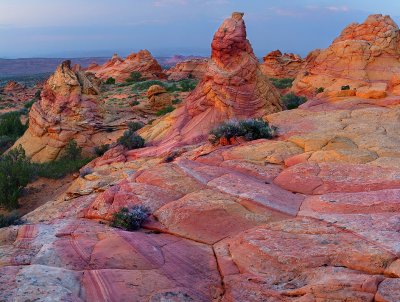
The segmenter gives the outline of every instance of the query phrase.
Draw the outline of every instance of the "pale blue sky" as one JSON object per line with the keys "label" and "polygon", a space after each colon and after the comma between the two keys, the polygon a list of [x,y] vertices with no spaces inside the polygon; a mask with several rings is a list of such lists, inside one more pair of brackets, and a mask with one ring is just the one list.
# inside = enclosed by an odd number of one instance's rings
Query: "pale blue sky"
{"label": "pale blue sky", "polygon": [[390,14],[396,22],[400,24],[400,0],[282,0],[278,1],[258,0],[127,0],[0,0],[0,57],[7,57],[108,56],[115,52],[125,55],[130,52],[145,48],[149,49],[154,55],[192,54],[209,55],[212,36],[224,18],[230,15],[231,11],[244,11],[249,38],[257,55],[261,56],[274,49],[299,53],[304,56],[312,49],[326,47],[340,32],[350,22],[361,22],[371,13]]}

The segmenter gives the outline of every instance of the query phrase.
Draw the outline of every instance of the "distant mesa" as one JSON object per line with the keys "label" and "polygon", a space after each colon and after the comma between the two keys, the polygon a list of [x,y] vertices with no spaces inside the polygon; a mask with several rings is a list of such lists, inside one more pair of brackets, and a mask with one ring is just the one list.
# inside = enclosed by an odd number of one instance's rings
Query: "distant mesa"
{"label": "distant mesa", "polygon": [[266,55],[263,59],[263,63],[261,65],[261,69],[264,74],[269,77],[274,78],[295,78],[298,74],[302,67],[303,67],[304,61],[300,56],[292,53],[286,53],[282,54],[282,52],[278,50],[275,50]]}
{"label": "distant mesa", "polygon": [[[363,24],[353,23],[346,27],[327,49],[313,51],[307,56],[305,64],[294,83],[293,91],[305,95],[315,95],[315,91],[320,87],[324,88],[324,94],[328,96],[355,96],[365,98],[381,98],[391,94],[400,95],[400,32],[398,26],[390,17],[378,14],[369,16]],[[341,92],[341,86],[350,86],[349,91]]]}
{"label": "distant mesa", "polygon": [[92,72],[99,78],[105,80],[111,77],[115,79],[118,83],[124,82],[130,77],[133,72],[140,72],[142,78],[147,79],[160,79],[165,78],[165,74],[164,74],[160,65],[157,61],[151,54],[148,50],[142,50],[137,53],[132,53],[124,59],[115,54],[113,56],[111,59],[102,65],[92,64],[87,68],[87,71]]}
{"label": "distant mesa", "polygon": [[215,34],[212,43],[212,55],[207,64],[203,78],[194,91],[186,98],[184,105],[162,119],[155,121],[152,126],[148,126],[142,129],[140,133],[144,136],[146,140],[155,143],[165,142],[169,148],[178,145],[200,142],[206,139],[211,128],[225,120],[236,118],[241,119],[252,117],[261,117],[267,114],[283,110],[279,98],[279,94],[260,69],[258,61],[249,42],[246,38],[246,29],[242,13],[233,13],[231,18],[226,19]]}
{"label": "distant mesa", "polygon": [[93,75],[87,74],[80,70],[72,71],[70,61],[66,61],[59,65],[53,75],[47,80],[42,91],[40,100],[32,105],[29,115],[29,128],[21,138],[16,142],[14,146],[22,145],[29,157],[36,162],[43,162],[53,160],[58,158],[62,155],[62,151],[66,144],[72,139],[76,140],[83,149],[84,153],[90,153],[96,142],[95,135],[101,128],[101,121],[98,110],[96,100],[99,90]]}

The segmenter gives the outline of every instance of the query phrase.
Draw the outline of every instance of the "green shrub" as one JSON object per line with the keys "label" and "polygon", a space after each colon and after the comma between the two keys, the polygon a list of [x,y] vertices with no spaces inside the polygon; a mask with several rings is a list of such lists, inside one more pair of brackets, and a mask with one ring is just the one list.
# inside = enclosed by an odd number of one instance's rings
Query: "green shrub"
{"label": "green shrub", "polygon": [[166,87],[166,90],[169,92],[176,92],[182,90],[177,86],[178,85],[174,83]]}
{"label": "green shrub", "polygon": [[131,73],[129,78],[127,79],[126,80],[127,83],[132,83],[139,82],[145,80],[142,78],[142,74],[139,72],[136,71]]}
{"label": "green shrub", "polygon": [[132,122],[128,124],[128,130],[124,132],[123,136],[118,139],[117,142],[129,150],[136,149],[144,147],[145,143],[144,139],[135,132],[142,127],[143,127],[143,124],[136,122]]}
{"label": "green shrub", "polygon": [[0,136],[0,154],[1,154],[10,148],[14,144],[15,140],[14,138],[7,136]]}
{"label": "green shrub", "polygon": [[2,206],[9,210],[14,209],[18,207],[18,199],[20,196],[24,187],[29,183],[33,176],[33,171],[29,161],[26,157],[25,152],[21,146],[16,147],[18,148],[12,150],[8,153],[0,157],[0,206]]}
{"label": "green shrub", "polygon": [[144,124],[141,122],[129,122],[128,125],[128,130],[133,133],[134,132],[135,132],[140,129],[143,128]]}
{"label": "green shrub", "polygon": [[289,110],[297,108],[302,104],[306,102],[307,100],[306,98],[302,96],[298,96],[293,93],[289,93],[281,97],[281,101],[284,106],[287,110]]}
{"label": "green shrub", "polygon": [[23,135],[27,128],[27,125],[23,125],[20,119],[21,112],[10,112],[0,116],[0,136],[7,136],[12,138],[16,140],[18,138]]}
{"label": "green shrub", "polygon": [[64,151],[63,158],[70,160],[74,160],[73,161],[81,158],[82,148],[78,147],[77,142],[74,140],[70,140],[65,147]]}
{"label": "green shrub", "polygon": [[66,146],[62,155],[59,159],[53,161],[37,164],[38,163],[32,164],[36,176],[47,178],[56,179],[62,178],[68,174],[78,171],[82,167],[92,160],[89,158],[85,158],[81,156],[82,148],[78,147],[77,143],[73,140],[70,140]]}
{"label": "green shrub", "polygon": [[109,77],[105,82],[105,84],[110,85],[112,85],[116,83],[115,79],[111,77]]}
{"label": "green shrub", "polygon": [[24,104],[24,108],[28,109],[29,110],[36,101],[37,100],[33,99]]}
{"label": "green shrub", "polygon": [[180,81],[180,85],[181,89],[182,92],[186,92],[191,91],[195,89],[198,83],[198,81],[197,80],[189,79],[184,79]]}
{"label": "green shrub", "polygon": [[143,91],[147,91],[151,86],[156,85],[163,86],[161,87],[167,88],[166,84],[163,82],[156,80],[146,80],[148,81],[144,81],[137,83],[135,83],[132,87],[132,92]]}
{"label": "green shrub", "polygon": [[324,92],[324,88],[322,87],[320,87],[316,89],[316,93],[318,93],[316,94]]}
{"label": "green shrub", "polygon": [[179,104],[183,101],[180,99],[174,99],[172,102],[174,105]]}
{"label": "green shrub", "polygon": [[173,106],[169,105],[170,106],[167,106],[164,108],[156,112],[157,117],[158,116],[162,116],[173,111],[174,111],[175,108]]}
{"label": "green shrub", "polygon": [[41,97],[41,90],[37,90],[35,94],[35,99],[40,99]]}
{"label": "green shrub", "polygon": [[349,85],[345,85],[341,87],[341,90],[350,90],[350,86]]}
{"label": "green shrub", "polygon": [[140,102],[136,100],[133,101],[129,104],[132,106],[136,106],[140,104]]}
{"label": "green shrub", "polygon": [[275,87],[280,89],[284,89],[292,87],[292,84],[294,80],[293,78],[286,78],[282,79],[276,78],[270,78],[270,80]]}
{"label": "green shrub", "polygon": [[95,154],[99,157],[103,155],[103,154],[109,150],[110,146],[109,144],[104,144],[100,146],[96,146],[94,149]]}
{"label": "green shrub", "polygon": [[235,120],[231,120],[224,122],[213,129],[210,133],[211,135],[210,142],[214,144],[223,138],[228,141],[232,138],[243,137],[244,139],[249,141],[264,138],[269,139],[274,137],[276,129],[274,127],[270,127],[269,124],[261,119],[248,119],[239,121]]}
{"label": "green shrub", "polygon": [[111,222],[111,226],[123,229],[129,231],[139,230],[142,225],[148,218],[150,211],[148,208],[141,205],[136,205],[129,209],[127,208],[121,208],[119,212],[114,213],[113,218]]}
{"label": "green shrub", "polygon": [[16,225],[22,224],[22,222],[17,212],[14,211],[9,214],[3,215],[4,214],[0,214],[0,228],[9,227],[7,226]]}

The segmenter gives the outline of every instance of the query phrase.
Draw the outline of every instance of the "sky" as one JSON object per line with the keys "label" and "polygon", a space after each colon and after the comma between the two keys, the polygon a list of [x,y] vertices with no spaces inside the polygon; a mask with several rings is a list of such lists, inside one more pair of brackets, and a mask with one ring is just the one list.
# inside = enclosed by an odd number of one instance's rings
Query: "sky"
{"label": "sky", "polygon": [[176,54],[209,56],[210,52],[210,44],[214,33],[224,19],[234,11],[244,12],[248,36],[257,56],[261,57],[276,48],[286,52],[293,52],[304,56],[313,49],[327,47],[347,24],[354,22],[363,22],[370,13],[390,14],[397,24],[400,24],[400,0],[234,0],[88,0],[0,0],[0,58],[47,57],[72,57],[111,56],[114,52],[124,56],[133,51],[148,49],[156,56],[168,56]]}

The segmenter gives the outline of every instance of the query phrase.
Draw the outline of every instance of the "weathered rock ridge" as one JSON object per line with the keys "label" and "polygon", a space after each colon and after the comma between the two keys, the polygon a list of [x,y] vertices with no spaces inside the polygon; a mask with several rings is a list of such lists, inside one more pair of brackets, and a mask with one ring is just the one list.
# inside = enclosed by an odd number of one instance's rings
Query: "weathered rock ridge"
{"label": "weathered rock ridge", "polygon": [[212,54],[203,78],[196,88],[186,99],[182,106],[164,118],[156,122],[150,127],[144,127],[141,133],[148,141],[156,142],[167,141],[170,146],[174,144],[185,144],[202,141],[206,138],[211,128],[225,120],[236,118],[241,119],[251,117],[260,117],[268,113],[279,112],[282,108],[277,91],[262,73],[249,41],[246,38],[246,27],[241,13],[234,13],[231,18],[226,19],[215,34],[212,43]]}
{"label": "weathered rock ridge", "polygon": [[[313,51],[307,56],[305,65],[294,82],[293,91],[301,94],[314,95],[317,88],[324,87],[326,96],[356,96],[364,98],[382,98],[389,94],[400,95],[399,77],[400,69],[400,35],[399,28],[389,16],[371,15],[361,24],[354,23],[346,27],[327,49]],[[350,85],[350,91],[342,92],[340,87]]]}
{"label": "weathered rock ridge", "polygon": [[146,50],[142,50],[137,53],[131,53],[125,60],[120,57],[116,54],[107,62],[102,65],[92,65],[88,67],[87,71],[93,72],[98,78],[105,80],[110,77],[114,78],[118,82],[123,82],[129,78],[132,72],[140,72],[142,78],[147,79],[151,79],[164,78],[165,76],[160,65],[150,52]]}
{"label": "weathered rock ridge", "polygon": [[84,148],[84,152],[90,152],[90,148],[94,147],[93,136],[101,127],[100,118],[98,110],[96,97],[99,89],[90,75],[86,75],[83,71],[77,71],[75,72],[71,70],[70,61],[65,61],[60,65],[52,76],[47,81],[41,93],[41,98],[38,102],[34,103],[29,114],[29,128],[21,138],[16,142],[14,146],[22,145],[29,157],[38,162],[53,160],[60,156],[65,145],[72,139],[76,140],[78,144]]}
{"label": "weathered rock ridge", "polygon": [[202,79],[204,75],[207,65],[209,59],[192,59],[190,60],[186,60],[178,63],[173,67],[167,70],[166,72],[168,80],[177,81],[188,78]]}
{"label": "weathered rock ridge", "polygon": [[302,67],[303,67],[304,61],[301,57],[295,54],[291,53],[286,53],[282,54],[280,50],[275,50],[266,55],[263,59],[263,63],[261,65],[261,69],[263,73],[267,76],[271,78],[295,78],[298,74]]}

